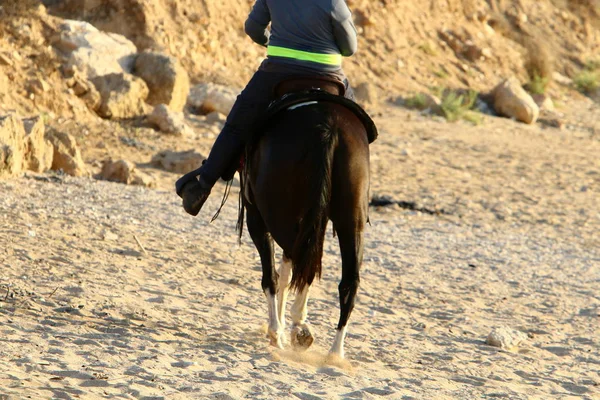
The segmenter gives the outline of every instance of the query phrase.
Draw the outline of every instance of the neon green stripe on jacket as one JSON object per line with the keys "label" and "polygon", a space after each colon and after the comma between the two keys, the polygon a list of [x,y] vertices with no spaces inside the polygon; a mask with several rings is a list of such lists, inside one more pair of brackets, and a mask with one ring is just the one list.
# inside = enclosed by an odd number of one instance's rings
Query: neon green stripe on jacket
{"label": "neon green stripe on jacket", "polygon": [[304,61],[309,61],[317,63],[337,66],[342,64],[342,58],[341,54],[322,54],[303,51],[281,47],[269,45],[267,51],[268,56],[291,58]]}

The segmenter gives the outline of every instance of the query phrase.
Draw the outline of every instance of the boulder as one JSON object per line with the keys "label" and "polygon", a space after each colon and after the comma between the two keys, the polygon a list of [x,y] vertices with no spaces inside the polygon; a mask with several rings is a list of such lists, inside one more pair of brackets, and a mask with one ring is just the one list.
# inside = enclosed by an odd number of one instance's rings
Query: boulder
{"label": "boulder", "polygon": [[25,140],[24,142],[25,133],[22,122],[16,115],[12,114],[5,116],[0,116],[0,176],[10,176],[19,174],[22,170],[24,158]]}
{"label": "boulder", "polygon": [[149,94],[147,102],[152,105],[165,104],[173,111],[180,112],[184,109],[190,89],[189,77],[186,71],[175,58],[163,54],[150,52],[145,52],[138,55],[136,59],[134,74],[145,81],[149,89]]}
{"label": "boulder", "polygon": [[226,86],[209,83],[203,83],[193,86],[191,89],[187,101],[187,105],[197,112],[203,114],[207,114],[216,111],[220,112],[221,114],[228,115],[236,100],[239,91]]}
{"label": "boulder", "polygon": [[137,170],[134,163],[124,160],[120,160],[114,161],[110,159],[105,161],[99,176],[100,179],[127,184],[138,185],[149,187],[155,186],[154,180],[148,175]]}
{"label": "boulder", "polygon": [[488,336],[486,340],[486,344],[492,346],[501,348],[509,350],[513,349],[517,347],[523,342],[527,339],[527,335],[522,332],[506,327],[495,327],[492,331]]}
{"label": "boulder", "polygon": [[154,155],[150,163],[154,166],[173,173],[183,174],[199,168],[202,164],[202,162],[206,157],[192,150],[177,152],[167,150]]}
{"label": "boulder", "polygon": [[98,111],[102,101],[101,96],[94,84],[84,78],[78,73],[75,70],[73,76],[67,80],[67,86],[72,89],[74,94],[84,100],[88,108],[93,111]]}
{"label": "boulder", "polygon": [[23,121],[25,143],[24,162],[23,169],[30,170],[36,172],[43,172],[51,169],[53,160],[54,151],[52,143],[45,137],[45,128],[44,123],[41,117],[26,118]]}
{"label": "boulder", "polygon": [[66,133],[53,130],[48,132],[47,137],[54,147],[52,165],[51,169],[58,171],[62,170],[66,174],[74,176],[88,176],[89,173],[85,164],[82,159],[80,150],[74,138]]}
{"label": "boulder", "polygon": [[148,116],[148,121],[158,127],[163,132],[178,135],[191,135],[193,131],[185,122],[183,114],[181,113],[172,112],[165,104],[159,104],[154,109],[152,113]]}
{"label": "boulder", "polygon": [[53,155],[53,146],[45,137],[45,130],[43,122],[40,117],[30,118],[22,120],[15,114],[0,117],[0,175],[8,176],[17,175],[25,170],[31,170],[37,172],[44,172],[51,168]]}
{"label": "boulder", "polygon": [[143,80],[135,76],[123,73],[114,73],[93,78],[92,81],[100,94],[101,102],[97,113],[104,118],[130,118],[145,114],[144,100],[148,97],[148,88]]}
{"label": "boulder", "polygon": [[539,115],[539,108],[533,99],[522,87],[519,81],[515,78],[511,78],[503,81],[493,90],[493,100],[494,108],[498,114],[529,124],[534,124]]}
{"label": "boulder", "polygon": [[357,102],[362,104],[377,105],[379,98],[377,88],[372,84],[368,82],[362,82],[354,88],[354,92]]}
{"label": "boulder", "polygon": [[87,22],[70,20],[65,20],[60,26],[59,38],[54,43],[55,47],[67,54],[67,65],[76,66],[83,74],[86,79],[91,79],[95,77],[115,73],[132,72],[137,51],[136,46],[122,35],[100,31]]}

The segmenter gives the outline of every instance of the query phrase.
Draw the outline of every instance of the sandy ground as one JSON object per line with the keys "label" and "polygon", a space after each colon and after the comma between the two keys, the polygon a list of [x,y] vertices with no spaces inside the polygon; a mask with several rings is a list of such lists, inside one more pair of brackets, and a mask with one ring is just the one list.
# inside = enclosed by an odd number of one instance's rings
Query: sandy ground
{"label": "sandy ground", "polygon": [[[237,204],[235,193],[217,221],[207,224],[220,201],[221,184],[198,219],[185,215],[171,187],[176,175],[160,173],[158,190],[47,174],[0,182],[0,398],[287,399],[594,399],[600,398],[600,134],[593,124],[600,120],[597,108],[583,112],[584,127],[560,130],[526,126],[505,120],[489,119],[482,125],[449,124],[408,111],[394,110],[377,119],[382,135],[372,147],[372,195],[386,195],[397,201],[412,203],[423,212],[395,207],[372,207],[361,285],[346,344],[347,363],[330,363],[326,358],[339,312],[337,294],[340,265],[337,243],[328,235],[322,280],[312,287],[308,319],[317,335],[315,345],[305,354],[271,349],[265,336],[266,304],[260,285],[260,263],[246,232],[239,246],[235,232]],[[525,343],[512,352],[485,345],[486,335],[496,326],[507,326],[529,334]]]}

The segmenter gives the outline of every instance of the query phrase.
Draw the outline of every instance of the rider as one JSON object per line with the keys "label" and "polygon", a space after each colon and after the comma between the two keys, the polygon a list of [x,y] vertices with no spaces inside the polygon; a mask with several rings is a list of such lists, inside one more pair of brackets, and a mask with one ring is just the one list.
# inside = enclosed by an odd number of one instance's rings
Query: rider
{"label": "rider", "polygon": [[[228,116],[224,127],[214,143],[208,158],[201,167],[181,177],[176,183],[177,194],[182,197],[185,211],[192,215],[197,215],[217,180],[228,173],[239,159],[245,146],[251,139],[259,118],[265,112],[273,98],[273,90],[277,84],[291,77],[300,76],[329,77],[341,81],[346,88],[345,97],[354,100],[354,95],[341,67],[342,57],[350,57],[356,52],[357,42],[356,31],[350,11],[344,0],[304,0],[300,1],[280,0],[257,0],[245,23],[245,32],[257,44],[267,47],[267,57],[236,100]],[[266,27],[271,24],[270,32]]]}

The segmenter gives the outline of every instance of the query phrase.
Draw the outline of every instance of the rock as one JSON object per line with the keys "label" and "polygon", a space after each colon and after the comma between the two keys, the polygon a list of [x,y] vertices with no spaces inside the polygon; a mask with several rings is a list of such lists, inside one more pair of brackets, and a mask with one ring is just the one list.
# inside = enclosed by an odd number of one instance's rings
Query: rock
{"label": "rock", "polygon": [[158,127],[163,132],[178,135],[191,135],[194,131],[186,124],[182,113],[177,113],[173,112],[164,104],[159,104],[154,109],[152,113],[148,116],[148,121]]}
{"label": "rock", "polygon": [[471,41],[467,40],[464,44],[463,52],[462,53],[465,58],[469,61],[474,62],[480,60],[483,56],[483,49],[482,49]]}
{"label": "rock", "polygon": [[486,339],[486,344],[492,346],[501,348],[509,350],[514,349],[527,339],[527,335],[522,332],[506,327],[498,327],[493,329]]}
{"label": "rock", "polygon": [[95,77],[116,73],[129,72],[133,70],[137,48],[133,43],[121,35],[102,32],[87,22],[70,20],[65,20],[60,26],[60,37],[53,45],[67,54],[67,65],[78,67],[86,79],[91,79]]}
{"label": "rock", "polygon": [[93,83],[92,83],[81,76],[75,68],[73,70],[65,72],[72,77],[66,80],[68,87],[72,89],[74,94],[82,99],[90,110],[94,111],[98,111],[102,101],[100,94]]}
{"label": "rock", "polygon": [[13,62],[9,55],[5,53],[0,52],[0,65],[12,66],[13,64]]}
{"label": "rock", "polygon": [[145,81],[149,89],[149,94],[147,102],[152,105],[165,104],[173,111],[180,112],[184,109],[190,89],[189,77],[186,71],[175,58],[162,54],[149,52],[145,52],[138,55],[135,64],[134,74]]}
{"label": "rock", "polygon": [[214,111],[217,111],[224,115],[228,115],[236,99],[239,92],[238,91],[226,86],[209,83],[204,83],[193,86],[191,89],[187,101],[187,105],[196,111],[203,114],[207,114]]}
{"label": "rock", "polygon": [[226,121],[226,117],[218,111],[214,111],[206,115],[206,122],[210,124],[218,124],[216,123],[222,124]]}
{"label": "rock", "polygon": [[533,99],[540,109],[540,111],[554,111],[554,104],[550,96],[543,94],[533,94],[532,97]]}
{"label": "rock", "polygon": [[123,73],[114,73],[93,78],[92,81],[100,94],[101,103],[97,113],[104,118],[130,118],[145,114],[144,100],[148,97],[148,88],[143,80],[135,76]]}
{"label": "rock", "polygon": [[53,130],[48,132],[47,137],[54,147],[52,165],[51,169],[58,171],[62,170],[66,174],[74,176],[89,176],[89,173],[85,164],[82,159],[80,150],[74,138],[66,133]]}
{"label": "rock", "polygon": [[53,156],[53,146],[45,137],[45,128],[42,120],[38,117],[21,120],[17,115],[13,114],[4,117],[0,117],[0,175],[8,176],[17,175],[25,170],[31,170],[37,172],[44,172],[51,168]]}
{"label": "rock", "polygon": [[23,164],[24,152],[25,145],[24,140],[25,132],[22,124],[19,118],[13,114],[0,117],[0,177],[5,176],[12,176],[21,173]]}
{"label": "rock", "polygon": [[531,96],[524,90],[519,82],[516,78],[511,78],[503,81],[493,90],[494,108],[498,114],[529,124],[534,124],[539,115],[539,108]]}
{"label": "rock", "polygon": [[53,161],[54,149],[52,143],[45,137],[45,128],[44,123],[41,117],[28,118],[23,120],[23,125],[25,133],[25,149],[24,166],[22,168],[37,172],[43,172],[51,169]]}
{"label": "rock", "polygon": [[199,168],[202,164],[202,162],[206,157],[192,150],[180,152],[169,151],[167,150],[154,155],[151,161],[152,165],[167,171],[175,173],[183,174]]}
{"label": "rock", "polygon": [[134,164],[131,162],[124,160],[113,161],[109,159],[104,162],[102,169],[98,177],[105,180],[127,184],[139,185],[149,187],[155,186],[154,180],[148,175],[137,170]]}
{"label": "rock", "polygon": [[46,92],[50,89],[49,85],[44,79],[40,78],[35,78],[37,79],[32,79],[27,82],[27,90],[31,93],[33,93],[37,95],[40,95]]}
{"label": "rock", "polygon": [[358,103],[374,105],[378,104],[379,97],[377,89],[374,85],[368,82],[363,82],[359,84],[354,88],[355,97]]}
{"label": "rock", "polygon": [[553,72],[552,77],[553,81],[559,84],[566,86],[572,86],[573,84],[573,80],[557,72]]}

